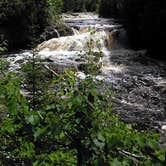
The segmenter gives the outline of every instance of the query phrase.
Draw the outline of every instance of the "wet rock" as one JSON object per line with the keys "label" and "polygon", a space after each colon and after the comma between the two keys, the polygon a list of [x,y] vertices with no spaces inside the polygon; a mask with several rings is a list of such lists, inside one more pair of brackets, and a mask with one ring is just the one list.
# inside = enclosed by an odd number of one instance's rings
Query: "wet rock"
{"label": "wet rock", "polygon": [[87,70],[86,69],[86,66],[88,66],[84,63],[80,63],[78,66],[78,70],[83,71]]}
{"label": "wet rock", "polygon": [[53,38],[58,38],[62,36],[68,36],[73,35],[73,33],[72,28],[65,24],[65,23],[59,22],[61,23],[56,24],[58,25],[47,27],[43,33],[41,34],[40,39],[41,37],[41,42],[46,41]]}
{"label": "wet rock", "polygon": [[71,13],[72,16],[79,16],[79,13]]}
{"label": "wet rock", "polygon": [[86,75],[82,72],[77,72],[76,75],[78,78],[84,80],[86,77]]}
{"label": "wet rock", "polygon": [[17,60],[14,62],[20,64],[24,63],[25,60],[23,58],[21,59]]}
{"label": "wet rock", "polygon": [[61,37],[62,36],[69,36],[74,35],[73,31],[71,27],[64,23],[60,23],[56,25],[56,29],[57,29]]}
{"label": "wet rock", "polygon": [[160,128],[166,132],[166,125],[164,125]]}
{"label": "wet rock", "polygon": [[56,38],[60,37],[60,35],[58,31],[56,31],[58,30],[54,28],[56,27],[47,27],[43,33],[41,34],[40,39],[41,37],[41,42],[44,41],[54,38]]}

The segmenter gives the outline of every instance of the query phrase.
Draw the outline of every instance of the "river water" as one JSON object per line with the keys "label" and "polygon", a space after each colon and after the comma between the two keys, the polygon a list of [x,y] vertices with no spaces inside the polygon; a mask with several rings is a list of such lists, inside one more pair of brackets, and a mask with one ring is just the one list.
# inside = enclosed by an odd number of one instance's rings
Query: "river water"
{"label": "river water", "polygon": [[[38,47],[40,56],[44,59],[48,60],[58,66],[63,70],[65,68],[69,68],[72,66],[78,67],[81,62],[78,55],[84,55],[87,48],[87,43],[91,38],[95,42],[93,47],[94,51],[101,49],[104,55],[102,62],[103,64],[101,69],[101,73],[97,78],[103,79],[110,85],[111,85],[116,94],[112,101],[113,103],[113,111],[117,112],[124,121],[137,123],[139,128],[149,127],[157,130],[165,134],[166,128],[166,63],[149,58],[145,56],[146,52],[145,50],[135,51],[130,48],[127,43],[127,37],[122,25],[117,24],[114,19],[108,19],[100,18],[96,15],[91,13],[77,13],[75,14],[64,14],[63,19],[73,30],[73,36],[60,37],[51,39],[42,43]],[[8,59],[11,63],[10,69],[14,70],[20,67],[20,63],[24,63],[26,57],[33,56],[29,50],[22,53],[10,55]],[[83,78],[86,76],[79,70],[78,75]],[[89,32],[93,30],[93,33]]]}

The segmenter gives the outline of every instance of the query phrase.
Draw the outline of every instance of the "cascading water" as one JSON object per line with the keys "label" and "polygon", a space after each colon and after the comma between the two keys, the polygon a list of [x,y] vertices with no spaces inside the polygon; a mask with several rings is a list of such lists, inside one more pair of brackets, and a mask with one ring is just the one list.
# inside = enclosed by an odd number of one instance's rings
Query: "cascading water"
{"label": "cascading water", "polygon": [[[94,40],[93,49],[96,52],[100,47],[104,54],[103,63],[100,76],[109,84],[111,84],[113,89],[117,95],[113,99],[113,109],[120,114],[123,119],[130,122],[136,122],[141,125],[165,130],[166,120],[166,101],[165,103],[166,95],[166,68],[164,63],[153,60],[143,55],[147,52],[145,51],[136,51],[124,48],[126,39],[125,32],[120,25],[115,24],[113,19],[106,19],[98,18],[97,16],[90,13],[85,13],[87,14],[64,15],[63,18],[66,23],[73,28],[74,35],[71,36],[55,38],[42,43],[38,46],[39,54],[43,59],[47,59],[58,66],[63,66],[67,67],[79,64],[78,57],[79,53],[83,55],[87,49],[87,44],[90,39]],[[32,55],[31,52],[25,52],[21,54],[10,55],[8,59],[11,63],[11,69],[19,68],[19,64],[24,62],[24,58]],[[93,33],[89,32],[93,30]]]}
{"label": "cascading water", "polygon": [[[90,26],[85,26],[86,24],[86,20],[83,27],[79,27],[76,29],[72,27],[74,34],[73,36],[69,36],[51,39],[42,43],[38,46],[39,54],[44,58],[46,57],[52,60],[53,62],[58,63],[62,65],[66,65],[66,63],[70,64],[75,66],[78,62],[79,57],[78,55],[82,54],[82,55],[86,53],[88,42],[93,39],[93,43],[92,47],[93,51],[97,51],[102,50],[105,56],[104,55],[103,62],[104,64],[109,63],[109,57],[106,55],[109,55],[109,49],[111,48],[113,40],[112,35],[112,30],[113,28],[117,28],[117,25],[110,25],[110,31],[108,28],[105,30],[103,25],[103,29],[102,30],[101,25],[97,25],[93,26],[89,25]],[[97,28],[100,27],[100,29]]]}
{"label": "cascading water", "polygon": [[55,29],[53,30],[56,32],[58,39],[60,36],[59,32]]}
{"label": "cascading water", "polygon": [[[113,30],[121,27],[121,25],[113,24],[112,25],[113,21],[112,19],[104,19],[98,18],[98,16],[91,13],[84,14],[80,14],[80,13],[73,16],[71,15],[63,15],[63,20],[72,28],[74,35],[72,36],[60,37],[60,35],[56,35],[58,36],[58,38],[54,38],[49,40],[42,43],[38,46],[39,54],[43,59],[49,59],[54,62],[54,63],[62,66],[66,66],[66,64],[70,65],[74,65],[77,63],[76,60],[80,54],[84,54],[85,50],[87,50],[87,44],[92,38],[94,42],[93,45],[93,50],[97,52],[100,48],[102,50],[105,56],[103,59],[104,64],[108,63],[109,65],[109,50],[112,46],[113,40],[112,36],[112,32]],[[11,61],[11,69],[14,70],[20,66],[19,63],[28,56],[31,56],[31,52],[24,52],[24,53],[17,55],[10,56],[8,59]]]}
{"label": "cascading water", "polygon": [[90,39],[93,39],[94,41],[94,49],[96,49],[99,47],[96,45],[96,41],[100,44],[102,48],[111,46],[111,37],[109,37],[109,34],[103,30],[104,31],[95,32],[94,34],[90,34],[90,32],[85,33],[76,35],[74,36],[70,36],[58,38],[52,39],[48,41],[46,41],[39,45],[38,48],[41,52],[43,50],[56,51],[78,51],[85,50],[87,48],[87,44]]}
{"label": "cascading water", "polygon": [[78,30],[72,27],[73,34],[75,35],[79,35],[80,34]]}

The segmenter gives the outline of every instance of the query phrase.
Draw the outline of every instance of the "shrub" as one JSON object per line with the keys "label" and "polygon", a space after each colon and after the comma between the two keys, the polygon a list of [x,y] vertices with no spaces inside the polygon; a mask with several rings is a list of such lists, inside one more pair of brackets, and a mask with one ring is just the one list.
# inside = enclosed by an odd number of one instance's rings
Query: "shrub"
{"label": "shrub", "polygon": [[61,12],[62,12],[63,2],[62,0],[47,0],[48,2],[48,7],[49,15],[50,23],[54,25],[57,21],[58,20],[59,20]]}
{"label": "shrub", "polygon": [[[89,165],[125,165],[143,165],[150,166],[154,165],[162,166],[164,162],[165,149],[160,149],[158,142],[159,136],[151,132],[143,131],[139,132],[134,129],[130,124],[126,124],[120,121],[118,117],[111,112],[111,96],[110,89],[104,84],[95,80],[90,76],[86,77],[83,81],[76,77],[74,72],[66,70],[61,74],[57,75],[47,83],[48,87],[46,93],[42,94],[45,99],[42,104],[38,103],[38,107],[33,107],[20,92],[20,80],[15,75],[11,73],[4,75],[0,82],[0,106],[4,107],[8,115],[0,121],[1,126],[0,133],[0,161],[1,165],[26,165],[43,166],[47,165],[51,166],[58,165],[63,165],[72,166],[76,165],[80,166]],[[33,73],[35,70],[28,70]]]}
{"label": "shrub", "polygon": [[30,109],[37,110],[41,106],[44,101],[44,95],[48,89],[48,87],[49,81],[52,76],[51,74],[46,68],[44,64],[41,59],[40,59],[36,50],[34,49],[32,52],[32,57],[27,59],[27,61],[24,65],[23,63],[20,74],[20,80],[22,80],[21,84],[22,86],[23,92],[24,90],[27,94],[28,92],[27,98],[29,101],[30,105]]}
{"label": "shrub", "polygon": [[101,46],[101,41],[99,40],[96,41],[94,38],[96,34],[95,30],[91,29],[89,29],[90,35],[90,37],[86,44],[86,48],[83,52],[83,56],[82,54],[81,56],[82,52],[81,53],[79,56],[83,63],[79,65],[79,70],[83,71],[86,74],[95,75],[99,74],[100,70],[102,66],[102,62],[101,59],[103,58],[103,54]]}
{"label": "shrub", "polygon": [[0,37],[0,54],[6,51],[7,51],[8,41],[3,37],[5,36],[1,34]]}

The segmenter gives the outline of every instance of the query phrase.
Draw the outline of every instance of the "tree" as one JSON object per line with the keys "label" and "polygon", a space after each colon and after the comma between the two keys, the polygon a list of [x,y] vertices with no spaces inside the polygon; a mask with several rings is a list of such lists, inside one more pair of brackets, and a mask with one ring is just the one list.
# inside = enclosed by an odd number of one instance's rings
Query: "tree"
{"label": "tree", "polygon": [[48,7],[49,15],[49,20],[51,21],[49,21],[52,25],[56,24],[56,23],[59,19],[60,13],[61,15],[63,5],[63,1],[61,0],[46,0],[48,1],[49,9]]}
{"label": "tree", "polygon": [[126,28],[129,36],[134,47],[139,48],[148,49],[149,52],[151,56],[157,58],[162,59],[166,59],[165,55],[163,53],[165,47],[164,44],[163,45],[166,35],[165,29],[166,13],[166,2],[163,0],[156,1],[154,0],[142,1],[144,0],[138,0],[130,1],[132,0],[127,0],[125,4],[124,13],[126,17],[127,22],[126,24]]}
{"label": "tree", "polygon": [[100,8],[99,12],[100,16],[107,17],[109,17],[120,18],[124,20],[124,24],[127,31],[128,37],[129,35],[130,44],[136,49],[147,49],[150,55],[150,56],[161,59],[166,59],[165,55],[163,53],[165,46],[164,47],[164,42],[166,35],[165,29],[166,15],[166,1],[162,0],[157,0],[159,1],[153,0],[112,0],[108,1],[106,0],[101,0]]}
{"label": "tree", "polygon": [[60,0],[53,1],[53,0],[17,0],[9,1],[11,0],[1,0],[0,3],[0,34],[2,34],[4,38],[8,41],[8,48],[9,50],[13,50],[21,48],[27,48],[32,42],[33,40],[33,43],[38,42],[40,34],[45,30],[45,28],[54,22],[56,22],[56,20],[61,11],[62,1]]}
{"label": "tree", "polygon": [[63,8],[64,12],[70,11],[75,12],[91,11],[96,11],[98,7],[99,3],[100,0],[70,0],[72,1],[63,0],[63,4],[64,4]]}

